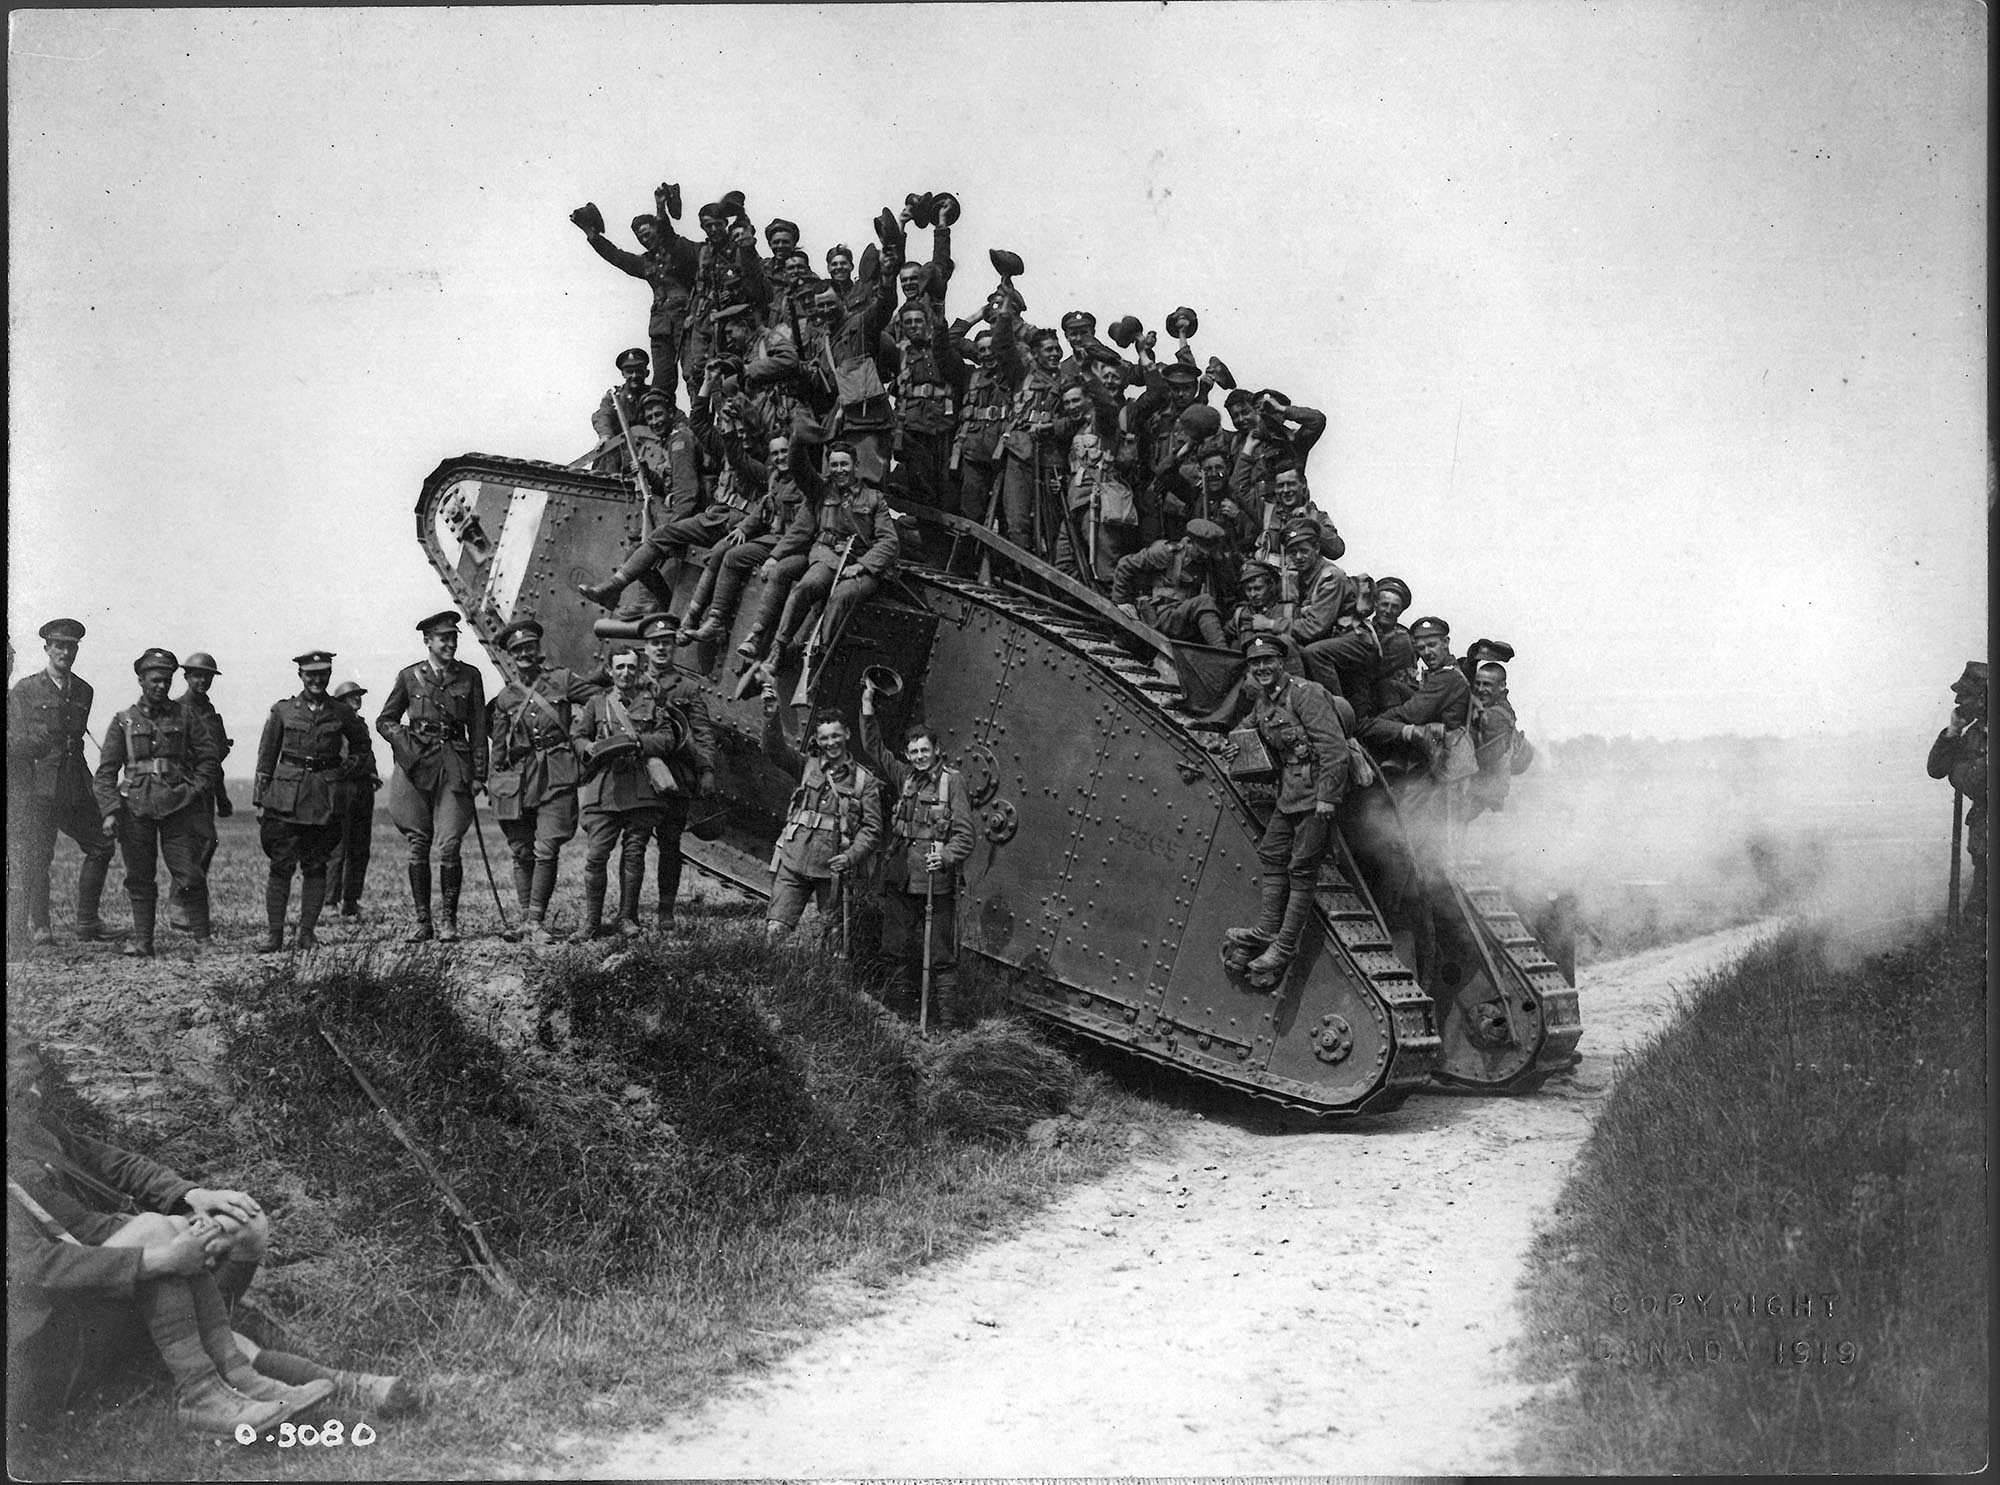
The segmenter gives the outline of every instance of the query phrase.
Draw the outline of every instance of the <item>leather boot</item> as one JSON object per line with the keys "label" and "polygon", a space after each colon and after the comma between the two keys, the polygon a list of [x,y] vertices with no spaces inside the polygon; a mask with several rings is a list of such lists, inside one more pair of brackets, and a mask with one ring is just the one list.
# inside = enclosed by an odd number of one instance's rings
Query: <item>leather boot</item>
{"label": "leather boot", "polygon": [[157,899],[132,901],[133,928],[131,937],[120,952],[126,957],[147,958],[154,956],[154,936],[157,906]]}
{"label": "leather boot", "polygon": [[336,1385],[330,1380],[316,1379],[297,1387],[260,1375],[230,1328],[228,1307],[208,1274],[198,1274],[188,1280],[189,1295],[195,1312],[201,1343],[216,1371],[231,1388],[242,1395],[260,1402],[281,1401],[300,1413],[332,1396]]}
{"label": "leather boot", "polygon": [[673,599],[672,579],[661,569],[650,568],[639,575],[638,580],[657,606],[657,611],[663,613],[669,612]]}
{"label": "leather boot", "polygon": [[645,862],[643,856],[635,862],[621,861],[619,911],[616,927],[620,936],[627,938],[639,937],[644,931],[638,919],[645,878]]}
{"label": "leather boot", "polygon": [[557,857],[536,860],[533,867],[531,892],[527,916],[531,925],[530,940],[537,943],[549,943],[551,939],[545,925],[548,906],[553,894],[557,873]]}
{"label": "leather boot", "polygon": [[602,607],[614,609],[627,584],[623,577],[615,573],[602,584],[579,584],[577,591],[588,600]]}
{"label": "leather boot", "polygon": [[432,940],[435,936],[431,912],[431,897],[432,877],[430,863],[409,863],[407,870],[416,921],[416,925],[407,938],[407,942],[420,942]]}
{"label": "leather boot", "polygon": [[961,1005],[958,990],[958,972],[956,968],[933,970],[927,1021],[931,1031],[966,1029],[970,1024],[970,1018]]}
{"label": "leather boot", "polygon": [[[85,858],[79,870],[76,901],[76,928],[78,941],[102,941],[119,937],[118,933],[104,929],[100,914],[102,895],[109,871],[110,859],[108,855],[101,859]],[[49,927],[46,918],[46,900],[42,904],[44,912],[40,927],[45,930]]]}
{"label": "leather boot", "polygon": [[204,1345],[188,1284],[174,1278],[143,1281],[136,1286],[135,1304],[162,1359],[176,1382],[176,1413],[182,1425],[208,1433],[229,1434],[245,1423],[260,1433],[298,1411],[282,1402],[253,1400],[232,1388],[220,1374]]}
{"label": "leather boot", "polygon": [[760,623],[747,631],[744,639],[737,648],[737,654],[747,660],[754,661],[762,657],[765,645],[765,628]]}
{"label": "leather boot", "polygon": [[302,951],[316,947],[316,927],[324,905],[328,885],[325,875],[309,876],[303,878],[301,889],[301,909],[295,946]]}
{"label": "leather boot", "polygon": [[602,927],[602,915],[607,885],[606,877],[601,870],[594,872],[586,866],[584,878],[584,900],[583,919],[571,942],[586,943],[598,937]]}
{"label": "leather boot", "polygon": [[267,877],[266,898],[267,931],[264,939],[257,947],[257,953],[273,953],[283,949],[284,926],[290,893],[290,875],[281,877],[274,871]]}
{"label": "leather boot", "polygon": [[1274,941],[1282,926],[1288,877],[1266,875],[1260,878],[1261,897],[1257,924],[1250,928],[1228,928],[1225,933],[1225,939],[1231,947],[1255,952],[1266,948]]}
{"label": "leather boot", "polygon": [[534,865],[532,858],[526,865],[517,859],[513,864],[513,880],[519,912],[525,917],[530,913],[532,906]]}
{"label": "leather boot", "polygon": [[440,909],[437,936],[439,942],[456,942],[460,938],[457,916],[463,876],[463,865],[458,862],[446,862],[439,866]]}
{"label": "leather boot", "polygon": [[1297,952],[1302,934],[1313,905],[1310,892],[1295,889],[1286,902],[1282,925],[1273,943],[1251,962],[1249,969],[1254,973],[1276,973],[1289,965]]}
{"label": "leather boot", "polygon": [[237,1342],[259,1375],[299,1388],[320,1380],[332,1385],[333,1395],[343,1403],[352,1403],[386,1417],[408,1412],[416,1406],[416,1395],[401,1376],[355,1372],[321,1365],[296,1354],[256,1347],[239,1336]]}

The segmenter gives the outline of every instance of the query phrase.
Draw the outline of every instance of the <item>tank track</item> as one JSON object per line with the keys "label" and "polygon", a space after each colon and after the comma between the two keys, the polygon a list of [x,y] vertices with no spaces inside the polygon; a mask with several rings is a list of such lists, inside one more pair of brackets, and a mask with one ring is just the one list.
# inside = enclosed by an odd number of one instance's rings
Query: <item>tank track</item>
{"label": "tank track", "polygon": [[1458,862],[1452,874],[1478,921],[1474,931],[1484,931],[1488,944],[1531,993],[1539,1012],[1543,1036],[1532,1063],[1498,1084],[1454,1077],[1440,1069],[1438,1081],[1455,1086],[1527,1092],[1577,1061],[1576,1049],[1582,1033],[1576,989],[1566,982],[1557,964],[1547,955],[1502,888],[1486,877],[1482,862],[1468,859]]}
{"label": "tank track", "polygon": [[[1342,957],[1385,1007],[1398,1048],[1383,1086],[1357,1107],[1333,1114],[1327,1109],[1252,1083],[1230,1079],[1058,1017],[1053,1019],[1075,1034],[1242,1095],[1320,1118],[1391,1110],[1432,1078],[1440,1044],[1432,1019],[1433,1002],[1399,958],[1365,892],[1354,884],[1344,863],[1330,860],[1323,866],[1316,897],[1325,949]],[[1110,632],[1065,608],[931,569],[911,568],[898,575],[913,585],[929,583],[968,601],[994,608],[1055,644],[1078,655],[1140,697],[1188,749],[1210,758],[1189,724],[1200,715],[1188,707],[1180,688],[1134,657]],[[1239,816],[1257,830],[1263,824],[1232,780],[1226,784]]]}

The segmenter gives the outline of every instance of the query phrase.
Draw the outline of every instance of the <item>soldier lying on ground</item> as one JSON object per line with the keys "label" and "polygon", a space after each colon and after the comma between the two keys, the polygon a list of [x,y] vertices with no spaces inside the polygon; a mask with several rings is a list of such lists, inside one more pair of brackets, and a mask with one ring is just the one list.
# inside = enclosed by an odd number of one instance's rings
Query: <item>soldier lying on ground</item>
{"label": "soldier lying on ground", "polygon": [[246,1425],[258,1434],[335,1396],[394,1413],[410,1406],[409,1391],[399,1378],[335,1371],[290,1354],[253,1346],[231,1330],[231,1307],[251,1282],[269,1240],[268,1219],[257,1201],[241,1191],[204,1188],[137,1154],[68,1131],[41,1113],[43,1065],[35,1041],[14,1025],[7,1027],[8,1252],[7,1392],[10,1425],[72,1402],[111,1371],[156,1350],[174,1380],[177,1417],[188,1428],[226,1434]]}

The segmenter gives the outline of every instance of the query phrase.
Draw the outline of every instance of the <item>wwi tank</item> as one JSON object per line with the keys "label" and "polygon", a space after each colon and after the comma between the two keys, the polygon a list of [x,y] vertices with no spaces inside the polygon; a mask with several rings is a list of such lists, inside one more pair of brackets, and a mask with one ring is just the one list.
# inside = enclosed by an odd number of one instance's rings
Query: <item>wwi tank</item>
{"label": "wwi tank", "polygon": [[[1416,872],[1393,845],[1401,828],[1382,784],[1352,793],[1300,952],[1274,988],[1256,986],[1221,958],[1225,928],[1256,920],[1256,844],[1270,802],[1234,781],[1207,747],[1170,669],[1168,642],[1097,595],[975,525],[926,513],[933,534],[985,548],[1011,579],[989,584],[906,563],[822,655],[808,701],[855,716],[864,668],[888,665],[905,683],[881,720],[892,741],[907,719],[927,719],[965,778],[980,834],[961,893],[962,953],[980,957],[1022,1008],[1138,1057],[1313,1115],[1384,1111],[1429,1083],[1507,1091],[1527,1089],[1571,1062],[1580,1032],[1575,992],[1505,898],[1468,863]],[[605,613],[576,591],[615,566],[639,535],[631,486],[620,478],[534,461],[470,453],[444,462],[425,481],[416,509],[418,539],[502,674],[514,673],[495,636],[511,619],[532,613],[544,626],[551,663],[592,670],[612,642],[595,632]],[[761,757],[762,703],[754,688],[739,700],[735,632],[719,643],[679,651],[681,668],[709,680],[728,824],[721,840],[683,842],[693,864],[760,896],[768,891],[766,864],[795,781]],[[734,629],[747,629],[754,604],[743,603]]]}

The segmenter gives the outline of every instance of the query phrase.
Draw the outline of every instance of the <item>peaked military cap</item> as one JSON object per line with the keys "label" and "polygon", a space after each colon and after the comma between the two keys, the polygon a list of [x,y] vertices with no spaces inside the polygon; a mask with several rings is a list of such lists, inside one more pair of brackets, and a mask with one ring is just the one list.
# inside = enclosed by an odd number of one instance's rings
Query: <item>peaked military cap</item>
{"label": "peaked military cap", "polygon": [[143,675],[150,671],[163,670],[171,672],[179,668],[177,657],[169,650],[159,647],[150,647],[134,663],[135,674]]}
{"label": "peaked military cap", "polygon": [[1267,388],[1256,393],[1256,401],[1260,404],[1268,399],[1283,407],[1290,407],[1291,399],[1284,394],[1273,389]]}
{"label": "peaked military cap", "polygon": [[666,406],[670,409],[675,408],[675,402],[672,394],[660,388],[651,388],[639,399],[642,412],[645,407],[658,403]]}
{"label": "peaked military cap", "polygon": [[1222,527],[1212,521],[1202,518],[1197,518],[1186,523],[1185,531],[1187,536],[1204,545],[1216,544],[1227,540],[1226,534]]}
{"label": "peaked military cap", "polygon": [[496,635],[496,642],[503,648],[512,649],[517,639],[530,638],[539,641],[545,634],[544,626],[532,617],[524,617],[508,624]]}
{"label": "peaked military cap", "polygon": [[346,700],[350,698],[357,698],[366,694],[366,689],[357,682],[351,680],[340,683],[334,690],[332,694],[337,699]]}
{"label": "peaked military cap", "polygon": [[1409,626],[1412,638],[1434,635],[1449,637],[1449,626],[1443,619],[1435,616],[1424,616]]}
{"label": "peaked military cap", "polygon": [[1224,408],[1233,410],[1245,404],[1254,403],[1255,398],[1253,394],[1239,387],[1229,389],[1224,399]]}
{"label": "peaked military cap", "polygon": [[1256,558],[1251,558],[1244,562],[1239,571],[1239,581],[1247,583],[1253,576],[1265,576],[1275,580],[1281,580],[1281,574],[1278,568],[1269,562]]}
{"label": "peaked military cap", "polygon": [[1065,331],[1077,326],[1088,326],[1094,329],[1097,322],[1094,314],[1083,310],[1070,310],[1061,316],[1060,325]]}
{"label": "peaked military cap", "polygon": [[197,651],[189,654],[180,668],[185,672],[193,672],[217,675],[221,673],[212,655]]}
{"label": "peaked military cap", "polygon": [[293,657],[293,663],[301,670],[331,670],[335,653],[323,650],[310,650]]}
{"label": "peaked military cap", "polygon": [[45,640],[57,640],[80,641],[86,634],[85,626],[77,620],[66,618],[59,618],[46,622],[38,631],[39,637]]}
{"label": "peaked military cap", "polygon": [[1201,374],[1199,368],[1182,361],[1169,361],[1160,367],[1161,374],[1167,381],[1190,383],[1198,382]]}
{"label": "peaked military cap", "polygon": [[646,367],[649,363],[649,355],[646,350],[638,348],[629,348],[619,353],[615,360],[615,365],[620,370]]}
{"label": "peaked military cap", "polygon": [[1987,662],[1973,660],[1967,662],[1959,678],[1952,683],[1951,689],[1956,693],[1968,695],[1983,694],[1989,690],[1989,667]]}
{"label": "peaked military cap", "polygon": [[1281,546],[1288,547],[1301,541],[1309,541],[1317,545],[1323,536],[1323,528],[1319,522],[1309,517],[1298,517],[1284,523],[1281,534]]}
{"label": "peaked military cap", "polygon": [[854,254],[851,248],[845,243],[837,243],[825,253],[825,259],[829,265],[835,257],[846,257],[851,264],[854,259]]}
{"label": "peaked military cap", "polygon": [[1478,659],[1488,656],[1502,662],[1511,662],[1515,657],[1514,646],[1506,642],[1482,638],[1475,641],[1467,652],[1470,658]]}
{"label": "peaked military cap", "polygon": [[734,217],[744,216],[746,209],[746,196],[741,190],[732,190],[725,193],[720,200],[719,204],[724,214]]}
{"label": "peaked military cap", "polygon": [[1268,657],[1282,659],[1285,653],[1283,646],[1269,636],[1260,634],[1248,639],[1243,646],[1243,654],[1246,659],[1252,659]]}
{"label": "peaked military cap", "polygon": [[1198,402],[1182,411],[1178,416],[1177,423],[1182,432],[1190,438],[1199,441],[1213,437],[1221,431],[1221,416],[1214,408]]}
{"label": "peaked military cap", "polygon": [[632,217],[630,225],[636,237],[641,228],[656,229],[657,221],[655,216],[648,214],[643,214]]}
{"label": "peaked military cap", "polygon": [[1398,577],[1389,576],[1378,579],[1375,584],[1377,592],[1390,591],[1398,592],[1402,599],[1405,610],[1413,603],[1413,596],[1408,584]]}
{"label": "peaked military cap", "polygon": [[443,630],[457,630],[462,617],[456,610],[445,610],[427,617],[416,625],[418,632],[426,634]]}
{"label": "peaked military cap", "polygon": [[751,307],[748,303],[741,300],[726,304],[712,312],[711,320],[718,325],[733,320],[745,319],[750,315]]}
{"label": "peaked military cap", "polygon": [[777,218],[770,222],[765,229],[765,236],[768,243],[778,233],[782,231],[789,231],[795,244],[799,239],[801,234],[797,224],[782,218]]}
{"label": "peaked military cap", "polygon": [[1085,346],[1082,353],[1086,359],[1096,364],[1123,365],[1121,358],[1113,350],[1098,343],[1092,343]]}
{"label": "peaked military cap", "polygon": [[1191,337],[1198,332],[1199,320],[1195,310],[1186,306],[1178,306],[1166,318],[1166,327],[1169,333],[1178,337]]}
{"label": "peaked military cap", "polygon": [[668,613],[656,613],[639,620],[638,636],[642,641],[674,634],[678,627],[676,622]]}
{"label": "peaked military cap", "polygon": [[712,202],[703,205],[698,212],[698,218],[723,220],[732,214],[722,202]]}

